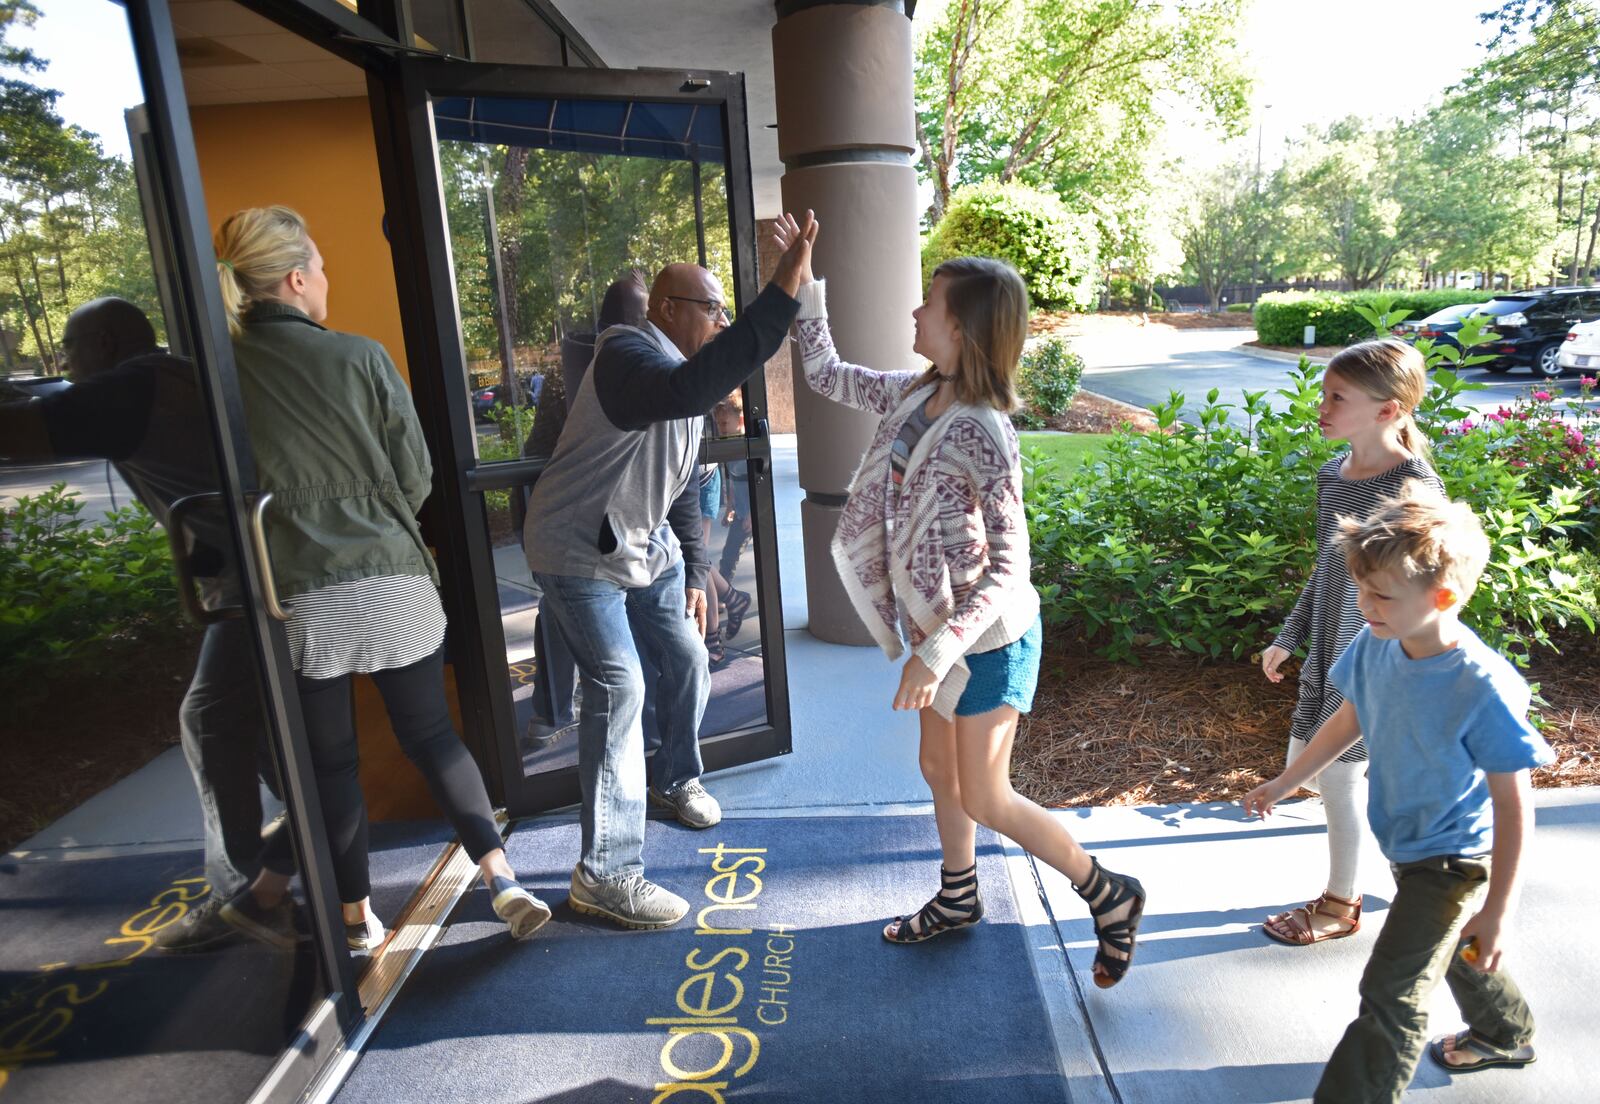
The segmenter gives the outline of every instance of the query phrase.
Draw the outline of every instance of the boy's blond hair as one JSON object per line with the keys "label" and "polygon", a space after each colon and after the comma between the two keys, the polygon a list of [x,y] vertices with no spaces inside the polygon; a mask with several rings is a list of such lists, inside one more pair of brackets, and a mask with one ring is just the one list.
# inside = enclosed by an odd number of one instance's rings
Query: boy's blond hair
{"label": "boy's blond hair", "polygon": [[1489,541],[1477,516],[1467,504],[1451,501],[1427,484],[1414,480],[1407,482],[1396,497],[1385,499],[1366,519],[1342,518],[1339,525],[1339,539],[1352,577],[1365,577],[1381,571],[1424,586],[1444,586],[1452,589],[1462,605],[1470,597],[1489,558]]}

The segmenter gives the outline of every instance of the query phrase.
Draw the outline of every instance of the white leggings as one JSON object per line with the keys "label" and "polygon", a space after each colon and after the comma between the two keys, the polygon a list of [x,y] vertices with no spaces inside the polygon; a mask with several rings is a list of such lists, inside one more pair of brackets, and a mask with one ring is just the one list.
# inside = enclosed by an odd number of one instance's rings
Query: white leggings
{"label": "white leggings", "polygon": [[[1349,900],[1354,898],[1366,812],[1367,784],[1367,763],[1335,761],[1307,783],[1304,788],[1319,794],[1325,807],[1330,865],[1327,893]],[[1305,741],[1292,738],[1288,742],[1287,763],[1292,764],[1308,745]]]}

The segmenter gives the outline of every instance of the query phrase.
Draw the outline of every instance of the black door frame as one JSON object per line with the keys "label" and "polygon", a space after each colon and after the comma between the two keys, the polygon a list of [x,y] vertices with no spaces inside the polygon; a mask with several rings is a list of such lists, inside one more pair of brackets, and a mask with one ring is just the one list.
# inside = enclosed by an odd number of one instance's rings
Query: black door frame
{"label": "black door frame", "polygon": [[[575,766],[528,776],[523,773],[505,667],[503,626],[482,492],[523,488],[538,479],[544,460],[479,464],[474,449],[474,424],[467,391],[456,292],[430,102],[436,96],[546,97],[688,103],[722,108],[736,305],[749,304],[758,293],[757,255],[742,74],[696,70],[644,71],[519,66],[405,58],[386,65],[369,77],[386,205],[396,266],[414,394],[435,450],[436,486],[434,525],[452,630],[452,656],[467,740],[511,817],[528,816],[580,800]],[[764,373],[757,370],[746,386],[746,437],[708,442],[707,461],[746,460],[749,465],[768,723],[701,740],[702,755],[708,771],[784,755],[792,749]]]}
{"label": "black door frame", "polygon": [[298,1034],[253,1093],[253,1101],[298,1101],[343,1052],[346,1039],[362,1022],[355,969],[346,948],[330,854],[285,636],[281,625],[268,615],[260,583],[265,571],[250,534],[248,494],[255,485],[255,471],[219,287],[199,166],[167,0],[126,0],[130,36],[145,98],[162,226],[153,229],[169,238],[178,313],[168,324],[181,330],[186,353],[193,359],[206,405],[223,501],[241,574],[245,617],[254,646],[262,715],[290,814],[287,821],[309,907],[312,936],[325,997],[311,1009]]}

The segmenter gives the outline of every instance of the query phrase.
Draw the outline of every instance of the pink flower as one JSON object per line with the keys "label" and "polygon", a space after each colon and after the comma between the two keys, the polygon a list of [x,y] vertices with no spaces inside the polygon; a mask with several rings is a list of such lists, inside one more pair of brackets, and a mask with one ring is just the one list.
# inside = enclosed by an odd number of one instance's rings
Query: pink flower
{"label": "pink flower", "polygon": [[1580,379],[1580,386],[1584,388],[1594,388],[1600,385],[1600,377],[1588,376],[1582,376]]}
{"label": "pink flower", "polygon": [[1506,415],[1502,412],[1493,412],[1485,415],[1485,419],[1491,421],[1498,423],[1503,423],[1506,419]]}
{"label": "pink flower", "polygon": [[1528,466],[1527,462],[1522,460],[1511,460],[1511,466],[1521,469]]}
{"label": "pink flower", "polygon": [[1551,393],[1547,391],[1535,391],[1532,396],[1535,401],[1542,402],[1547,402],[1551,401],[1552,397]]}
{"label": "pink flower", "polygon": [[1599,465],[1594,457],[1585,461],[1585,468],[1589,470],[1595,470]]}

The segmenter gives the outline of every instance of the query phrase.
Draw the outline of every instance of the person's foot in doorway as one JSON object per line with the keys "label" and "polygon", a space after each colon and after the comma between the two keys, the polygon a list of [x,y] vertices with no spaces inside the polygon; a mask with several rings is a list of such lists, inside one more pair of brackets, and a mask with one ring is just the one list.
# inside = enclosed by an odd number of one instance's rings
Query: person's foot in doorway
{"label": "person's foot in doorway", "polygon": [[696,829],[705,829],[720,823],[722,816],[720,805],[696,777],[666,792],[649,787],[648,795],[651,802],[657,806],[672,812],[678,821],[688,827]]}

